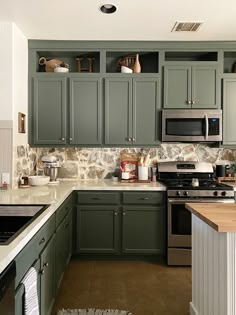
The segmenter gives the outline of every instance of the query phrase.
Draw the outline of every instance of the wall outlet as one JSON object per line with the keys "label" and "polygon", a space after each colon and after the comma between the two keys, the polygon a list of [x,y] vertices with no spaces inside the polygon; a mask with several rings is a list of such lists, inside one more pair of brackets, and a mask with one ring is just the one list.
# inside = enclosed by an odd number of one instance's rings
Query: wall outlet
{"label": "wall outlet", "polygon": [[10,174],[8,173],[2,173],[2,183],[4,183],[4,182],[8,184],[10,184]]}

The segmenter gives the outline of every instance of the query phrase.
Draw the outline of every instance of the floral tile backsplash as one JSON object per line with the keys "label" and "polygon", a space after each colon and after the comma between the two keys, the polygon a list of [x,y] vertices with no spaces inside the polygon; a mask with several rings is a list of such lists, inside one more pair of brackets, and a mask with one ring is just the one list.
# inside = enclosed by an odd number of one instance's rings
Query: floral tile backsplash
{"label": "floral tile backsplash", "polygon": [[[140,153],[143,148],[32,148],[29,146],[17,146],[15,150],[14,165],[15,170],[14,175],[14,187],[17,187],[20,178],[25,175],[42,174],[43,170],[43,166],[41,162],[41,157],[48,154],[56,156],[60,162],[59,178],[64,179],[98,179],[109,178],[112,171],[119,166],[120,161],[119,158],[121,152]],[[209,162],[214,164],[227,163],[234,163],[236,160],[236,150],[232,150],[223,148],[213,148],[203,144],[188,144],[179,143],[175,144],[163,144],[156,148],[151,148],[150,150],[151,164],[155,164],[160,161],[200,161]],[[143,149],[144,152],[149,150],[147,149]]]}

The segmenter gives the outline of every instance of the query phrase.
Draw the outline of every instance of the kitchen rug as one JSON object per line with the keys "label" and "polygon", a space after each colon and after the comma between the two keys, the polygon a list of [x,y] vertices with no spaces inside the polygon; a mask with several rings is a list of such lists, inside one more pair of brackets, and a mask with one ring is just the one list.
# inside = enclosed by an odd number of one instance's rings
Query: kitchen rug
{"label": "kitchen rug", "polygon": [[58,311],[57,314],[58,315],[132,315],[132,313],[128,311],[113,309],[98,309],[91,308],[87,309],[63,309]]}

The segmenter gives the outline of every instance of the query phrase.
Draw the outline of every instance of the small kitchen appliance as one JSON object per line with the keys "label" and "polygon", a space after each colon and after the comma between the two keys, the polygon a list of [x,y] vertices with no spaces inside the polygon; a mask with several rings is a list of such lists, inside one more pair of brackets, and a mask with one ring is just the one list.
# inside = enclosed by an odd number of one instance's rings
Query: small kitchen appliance
{"label": "small kitchen appliance", "polygon": [[43,156],[41,160],[43,164],[44,168],[44,174],[45,176],[49,176],[50,178],[49,184],[58,184],[59,182],[57,179],[58,175],[58,171],[60,167],[59,162],[56,156],[46,155],[47,156]]}
{"label": "small kitchen appliance", "polygon": [[211,163],[196,162],[190,161],[175,161],[171,162],[158,162],[158,177],[167,187],[167,261],[168,265],[191,265],[191,213],[185,207],[185,203],[220,203],[234,203],[234,192],[233,187],[225,184],[219,183],[214,178],[215,174]]}
{"label": "small kitchen appliance", "polygon": [[218,142],[222,141],[222,110],[185,110],[167,109],[162,111],[162,141],[173,142]]}

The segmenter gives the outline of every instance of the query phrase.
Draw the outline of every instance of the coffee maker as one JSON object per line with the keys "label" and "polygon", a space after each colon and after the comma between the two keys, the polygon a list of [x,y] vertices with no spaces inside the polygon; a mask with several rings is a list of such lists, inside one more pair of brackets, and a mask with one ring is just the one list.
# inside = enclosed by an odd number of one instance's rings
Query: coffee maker
{"label": "coffee maker", "polygon": [[43,156],[41,160],[43,164],[44,174],[45,176],[49,176],[50,178],[49,184],[58,184],[59,182],[57,179],[58,175],[59,167],[60,169],[59,161],[58,161],[56,156],[46,155],[47,156]]}

